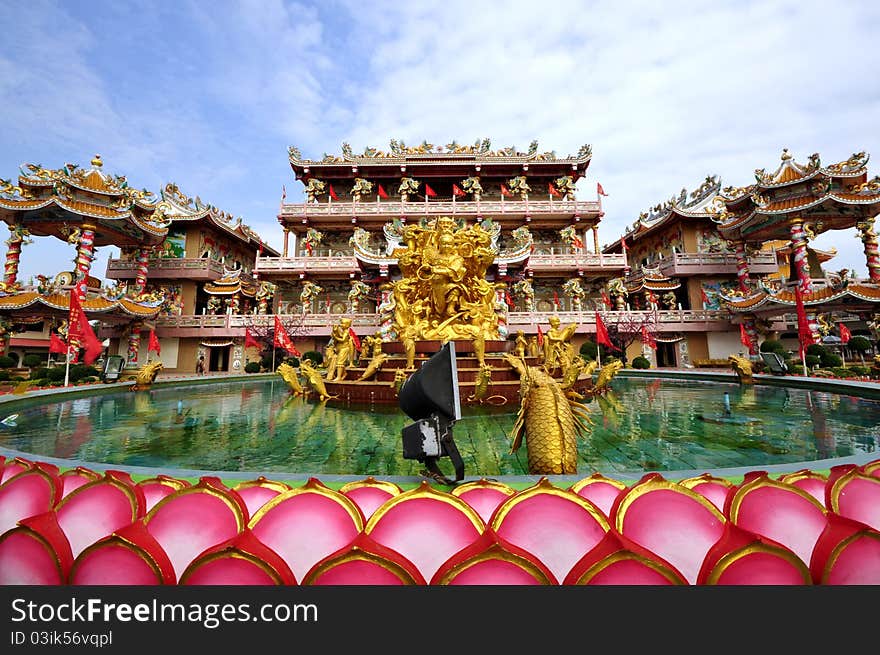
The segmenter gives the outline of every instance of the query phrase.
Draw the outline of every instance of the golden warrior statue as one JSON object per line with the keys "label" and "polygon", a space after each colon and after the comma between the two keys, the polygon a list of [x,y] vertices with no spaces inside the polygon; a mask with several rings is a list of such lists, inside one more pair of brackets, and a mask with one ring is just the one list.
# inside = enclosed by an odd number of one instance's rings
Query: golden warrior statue
{"label": "golden warrior statue", "polygon": [[395,251],[404,278],[392,284],[395,303],[394,324],[397,335],[416,340],[469,340],[475,343],[479,356],[485,341],[499,339],[498,320],[495,309],[495,289],[485,278],[486,269],[494,259],[495,253],[491,247],[491,235],[478,225],[459,229],[451,217],[439,217],[430,228],[413,225],[406,227],[403,235],[406,246]]}

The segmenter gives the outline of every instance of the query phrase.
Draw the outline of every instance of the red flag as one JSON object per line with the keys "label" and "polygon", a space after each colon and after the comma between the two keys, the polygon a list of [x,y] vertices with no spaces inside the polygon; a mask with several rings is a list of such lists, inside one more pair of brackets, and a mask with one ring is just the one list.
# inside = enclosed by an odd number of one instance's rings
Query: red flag
{"label": "red flag", "polygon": [[642,342],[652,349],[656,349],[657,347],[656,341],[653,335],[649,331],[646,325],[642,325],[641,332]]}
{"label": "red flag", "polygon": [[561,195],[557,189],[555,187],[552,182],[548,182],[548,190],[551,196],[559,198]]}
{"label": "red flag", "polygon": [[381,198],[386,199],[389,197],[387,193],[381,184],[378,184],[378,196]]}
{"label": "red flag", "polygon": [[310,242],[311,241],[306,240],[305,242],[305,246],[308,253],[310,256],[312,253],[312,246]]}
{"label": "red flag", "polygon": [[103,350],[103,346],[96,336],[83,310],[78,294],[72,289],[70,296],[70,315],[68,331],[68,341],[75,339],[85,347],[84,361],[88,365],[92,364]]}
{"label": "red flag", "polygon": [[653,292],[649,292],[648,297],[648,302],[653,304],[657,304],[658,300],[658,297]]}
{"label": "red flag", "polygon": [[852,335],[849,329],[842,323],[838,323],[839,333],[841,340],[842,344],[846,344],[850,339]]}
{"label": "red flag", "polygon": [[558,307],[560,304],[558,294],[555,290],[553,293],[553,300],[554,304]]}
{"label": "red flag", "polygon": [[425,184],[425,193],[426,197],[437,197],[437,193],[426,183]]}
{"label": "red flag", "polygon": [[801,291],[799,286],[795,286],[795,290],[797,313],[799,344],[799,356],[803,359],[805,355],[806,348],[814,343],[813,334],[808,321]]}
{"label": "red flag", "polygon": [[466,193],[460,188],[455,184],[454,183],[452,188],[454,196],[456,196],[461,197],[466,195]]}
{"label": "red flag", "polygon": [[289,336],[281,323],[280,318],[275,314],[274,326],[275,324],[275,333],[273,343],[273,345],[281,348],[285,350],[290,354],[294,356],[300,356],[299,352],[293,344]]}
{"label": "red flag", "polygon": [[326,307],[329,313],[329,309],[331,308],[331,300],[329,294],[326,297]]}
{"label": "red flag", "polygon": [[360,351],[361,349],[361,343],[357,335],[353,329],[354,328],[349,328],[349,333],[352,338],[352,339],[357,350]]}
{"label": "red flag", "polygon": [[628,248],[626,244],[625,239],[621,239],[621,244],[622,252],[625,253],[628,251]]}
{"label": "red flag", "polygon": [[329,196],[334,200],[338,200],[338,197],[333,188],[332,184],[330,184],[329,187]]}
{"label": "red flag", "polygon": [[505,184],[501,184],[501,192],[503,198],[505,196],[509,196],[513,195],[511,193]]}
{"label": "red flag", "polygon": [[513,300],[509,291],[505,290],[505,300],[507,304],[510,309],[514,309],[515,305],[514,301]]}
{"label": "red flag", "polygon": [[752,347],[751,339],[746,330],[745,325],[741,323],[740,326],[740,338],[741,342],[745,347],[751,351]]}
{"label": "red flag", "polygon": [[611,300],[608,296],[604,290],[601,293],[603,303],[610,309],[613,305]]}
{"label": "red flag", "polygon": [[614,350],[620,350],[611,341],[606,327],[604,324],[598,311],[595,312],[596,324],[596,343],[600,345],[604,345]]}
{"label": "red flag", "polygon": [[160,355],[161,347],[158,339],[155,333],[155,330],[151,330],[149,335],[148,348],[148,353],[152,351],[159,355]]}
{"label": "red flag", "polygon": [[285,185],[282,185],[282,198],[281,196],[282,202],[285,198],[286,200],[286,189]]}
{"label": "red flag", "polygon": [[543,346],[544,337],[543,336],[543,332],[540,325],[538,325],[537,328],[537,341],[539,346]]}
{"label": "red flag", "polygon": [[261,256],[263,252],[264,248],[262,241],[260,241],[259,244],[258,252],[258,256]]}
{"label": "red flag", "polygon": [[246,328],[244,346],[245,348],[252,347],[256,348],[261,349],[261,345],[255,338],[251,332],[250,328]]}
{"label": "red flag", "polygon": [[701,297],[702,301],[705,305],[709,305],[710,304],[710,300],[704,288],[702,286],[700,290],[701,292]]}
{"label": "red flag", "polygon": [[583,248],[584,244],[582,240],[576,235],[575,235],[573,239],[573,245],[577,248]]}
{"label": "red flag", "polygon": [[604,190],[601,184],[597,182],[597,194],[599,195],[606,196],[608,195]]}
{"label": "red flag", "polygon": [[50,338],[49,353],[63,353],[67,352],[67,347],[63,340],[55,333],[50,333]]}

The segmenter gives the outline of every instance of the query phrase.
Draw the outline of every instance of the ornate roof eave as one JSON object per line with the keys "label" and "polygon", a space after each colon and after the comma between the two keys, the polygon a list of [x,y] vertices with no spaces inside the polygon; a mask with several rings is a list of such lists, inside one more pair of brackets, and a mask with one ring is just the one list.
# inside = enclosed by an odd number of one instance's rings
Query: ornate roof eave
{"label": "ornate roof eave", "polygon": [[295,167],[307,168],[332,167],[341,165],[410,164],[424,163],[441,164],[458,164],[470,162],[483,164],[504,163],[522,164],[547,162],[566,164],[583,165],[592,159],[592,146],[586,143],[575,156],[557,157],[554,151],[539,153],[537,149],[537,142],[533,142],[528,153],[517,152],[513,147],[492,151],[488,139],[484,139],[478,146],[457,146],[464,150],[460,152],[446,150],[445,146],[434,147],[424,152],[415,152],[422,147],[408,148],[392,140],[390,153],[367,148],[363,154],[355,154],[343,143],[343,153],[339,156],[327,155],[321,160],[304,159],[299,149],[292,145],[288,150],[290,164]]}
{"label": "ornate roof eave", "polygon": [[[852,283],[840,289],[834,289],[826,287],[803,296],[803,302],[805,306],[817,305],[838,300],[847,296],[863,301],[880,303],[880,287],[873,284]],[[764,291],[759,291],[749,296],[744,297],[720,296],[729,310],[742,312],[755,310],[767,305],[773,304],[788,307],[796,307],[797,303],[794,292],[786,290],[775,293],[768,293]]]}
{"label": "ornate roof eave", "polygon": [[[0,296],[0,311],[22,309],[39,304],[58,311],[69,312],[69,293],[56,292],[44,295],[34,291],[24,291]],[[145,305],[127,298],[113,300],[100,296],[95,297],[87,297],[82,304],[83,310],[88,314],[109,314],[116,310],[120,310],[124,313],[132,316],[149,318],[157,315],[161,307],[161,303],[157,305]]]}

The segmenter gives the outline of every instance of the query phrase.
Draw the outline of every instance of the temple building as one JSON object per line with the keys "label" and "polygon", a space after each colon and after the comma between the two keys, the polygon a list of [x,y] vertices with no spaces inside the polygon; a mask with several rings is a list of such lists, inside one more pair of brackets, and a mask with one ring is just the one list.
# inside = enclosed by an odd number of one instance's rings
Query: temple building
{"label": "temple building", "polygon": [[[245,223],[198,198],[189,198],[170,182],[160,193],[167,210],[168,230],[164,240],[151,249],[121,247],[119,258],[108,260],[107,277],[118,280],[123,287],[133,284],[165,300],[152,324],[161,345],[160,357],[166,370],[193,373],[200,356],[204,358],[207,371],[241,372],[247,358],[243,346],[246,327],[254,322],[254,315],[271,313],[271,302],[274,288],[271,283],[258,280],[254,273],[254,263],[259,253],[279,254]],[[107,328],[101,332],[113,340],[123,340],[127,337],[117,329]],[[147,355],[145,340],[140,346],[139,361]]]}
{"label": "temple building", "polygon": [[[776,319],[784,323],[781,335],[796,340],[797,327],[794,313],[799,293],[803,301],[815,341],[836,322],[851,321],[863,327],[875,321],[880,305],[880,253],[873,220],[880,210],[880,177],[868,178],[866,153],[860,152],[841,162],[823,165],[818,153],[811,155],[806,165],[799,163],[784,149],[778,167],[772,174],[757,168],[754,184],[741,188],[725,187],[714,204],[714,218],[721,237],[732,242],[740,252],[768,242],[787,241],[784,272],[775,279],[761,281],[746,261],[739,268],[739,289],[723,295],[725,305],[750,334],[757,336],[756,321]],[[863,280],[855,279],[848,270],[830,274],[822,270],[822,253],[810,247],[810,241],[825,231],[855,228],[863,246],[868,276]]]}
{"label": "temple building", "polygon": [[459,228],[478,226],[489,235],[493,257],[485,276],[496,287],[499,301],[505,308],[505,335],[521,330],[532,336],[555,313],[564,321],[583,323],[581,342],[594,324],[593,317],[607,278],[624,275],[626,255],[601,253],[597,228],[603,214],[600,200],[576,199],[575,184],[585,175],[593,153],[587,144],[577,154],[561,156],[551,151],[540,151],[535,141],[523,152],[513,147],[494,149],[487,138],[470,145],[425,143],[411,147],[393,139],[387,152],[368,147],[359,154],[343,143],[342,153],[310,161],[292,146],[288,153],[295,178],[304,184],[302,203],[282,203],[279,219],[285,233],[282,257],[259,256],[255,271],[277,285],[277,313],[302,315],[311,340],[305,346],[321,350],[333,325],[343,316],[351,316],[354,328],[363,335],[381,331],[383,318],[377,313],[388,283],[400,277],[399,256],[407,250],[404,234],[408,225],[433,226],[446,216]]}
{"label": "temple building", "polygon": [[[103,160],[97,154],[86,169],[69,163],[59,169],[45,169],[38,165],[26,164],[21,167],[17,185],[0,179],[0,218],[9,228],[4,275],[0,291],[0,319],[3,333],[0,339],[0,351],[5,351],[8,345],[17,346],[15,332],[26,332],[28,341],[47,346],[50,331],[65,335],[71,293],[77,293],[87,317],[128,330],[155,317],[160,310],[161,300],[147,294],[143,285],[137,284],[130,289],[106,288],[92,274],[91,267],[96,247],[114,245],[134,249],[148,249],[160,244],[167,234],[168,221],[158,200],[147,191],[134,189],[124,177],[109,175],[103,169]],[[75,252],[71,270],[62,272],[52,279],[38,274],[36,282],[23,283],[19,278],[19,263],[23,249],[32,235],[56,237],[70,243]],[[126,347],[138,346],[139,331]]]}

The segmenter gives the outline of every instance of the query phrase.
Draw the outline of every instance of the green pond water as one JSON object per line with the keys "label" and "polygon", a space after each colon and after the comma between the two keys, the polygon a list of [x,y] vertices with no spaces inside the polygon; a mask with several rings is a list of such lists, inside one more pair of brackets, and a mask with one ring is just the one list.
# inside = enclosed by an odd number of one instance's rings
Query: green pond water
{"label": "green pond water", "polygon": [[[123,392],[49,403],[19,411],[13,423],[0,425],[0,446],[37,455],[116,465],[208,470],[357,475],[416,475],[423,465],[402,458],[401,428],[411,421],[395,406],[331,406],[290,396],[284,382],[264,380]],[[790,463],[876,452],[880,446],[880,402],[829,393],[769,386],[617,377],[608,396],[588,403],[592,424],[579,442],[579,473],[697,470]],[[509,455],[509,433],[519,406],[495,408],[463,408],[464,417],[454,425],[454,437],[469,476],[527,474],[527,449]],[[724,415],[724,391],[729,394],[732,417],[743,424],[717,423],[700,419]],[[451,473],[450,461],[443,459],[440,465]]]}

